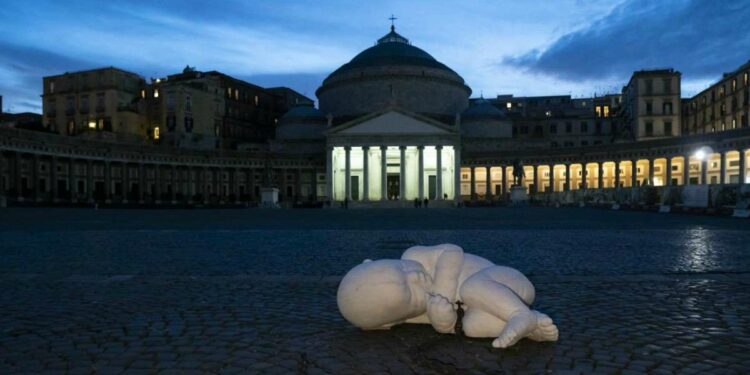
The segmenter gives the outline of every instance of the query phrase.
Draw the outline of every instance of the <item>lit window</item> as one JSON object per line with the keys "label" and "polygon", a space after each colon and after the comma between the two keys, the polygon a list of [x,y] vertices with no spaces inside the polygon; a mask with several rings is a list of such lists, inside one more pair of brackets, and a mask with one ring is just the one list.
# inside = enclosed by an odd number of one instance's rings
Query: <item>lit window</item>
{"label": "lit window", "polygon": [[55,83],[54,81],[50,81],[49,86],[49,91],[50,93],[54,93],[55,87]]}
{"label": "lit window", "polygon": [[736,91],[737,85],[737,80],[735,79],[733,79],[732,84],[732,90],[733,92]]}
{"label": "lit window", "polygon": [[102,130],[104,126],[104,119],[99,119],[98,124],[98,129]]}
{"label": "lit window", "polygon": [[95,123],[97,122],[93,121],[94,120],[88,122],[88,127],[91,129],[95,129],[97,124]]}
{"label": "lit window", "polygon": [[159,97],[159,93],[158,89],[155,89],[153,95],[154,98],[158,98]]}
{"label": "lit window", "polygon": [[583,101],[582,104],[583,107],[586,107],[587,106],[587,102],[585,101]]}
{"label": "lit window", "polygon": [[141,97],[145,99],[146,95],[146,90],[141,90]]}
{"label": "lit window", "polygon": [[736,127],[736,119],[732,119],[732,129],[735,129]]}
{"label": "lit window", "polygon": [[240,90],[236,89],[234,91],[234,98],[235,100],[239,100],[239,91]]}
{"label": "lit window", "polygon": [[231,97],[232,95],[232,88],[227,88],[227,93],[228,97]]}
{"label": "lit window", "polygon": [[259,97],[256,95],[254,98],[255,106],[258,106],[259,102]]}
{"label": "lit window", "polygon": [[744,79],[743,77],[745,87],[747,87],[749,82],[750,82],[750,74],[746,72],[745,74],[744,72]]}
{"label": "lit window", "polygon": [[506,104],[506,108],[509,109],[513,108],[512,107],[512,103],[511,102],[507,102]]}
{"label": "lit window", "polygon": [[156,141],[157,140],[160,138],[160,131],[159,127],[155,127],[153,130],[153,137]]}
{"label": "lit window", "polygon": [[605,117],[609,117],[609,106],[603,106],[603,116]]}
{"label": "lit window", "polygon": [[547,117],[551,117],[552,116],[552,112],[549,110],[548,109],[545,113],[545,114]]}
{"label": "lit window", "polygon": [[602,117],[602,107],[600,106],[596,106],[595,108],[595,112],[597,117]]}

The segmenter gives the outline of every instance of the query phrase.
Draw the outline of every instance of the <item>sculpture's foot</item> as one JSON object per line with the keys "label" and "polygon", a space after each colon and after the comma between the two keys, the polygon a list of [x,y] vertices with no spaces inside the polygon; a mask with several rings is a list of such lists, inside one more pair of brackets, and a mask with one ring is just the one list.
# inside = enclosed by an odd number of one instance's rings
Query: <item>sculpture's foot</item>
{"label": "sculpture's foot", "polygon": [[550,317],[545,314],[535,311],[531,311],[537,315],[537,328],[531,332],[528,336],[529,339],[540,342],[545,341],[558,341],[559,333],[558,329]]}
{"label": "sculpture's foot", "polygon": [[536,311],[520,313],[515,315],[509,320],[497,339],[493,341],[492,346],[498,348],[506,348],[513,345],[523,338],[526,337],[536,341],[557,341],[559,334],[559,330],[548,315]]}

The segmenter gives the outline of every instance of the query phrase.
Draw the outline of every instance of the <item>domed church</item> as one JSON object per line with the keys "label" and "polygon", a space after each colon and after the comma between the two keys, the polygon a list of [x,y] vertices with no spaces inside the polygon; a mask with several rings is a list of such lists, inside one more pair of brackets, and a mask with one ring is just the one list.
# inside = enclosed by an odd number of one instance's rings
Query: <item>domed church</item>
{"label": "domed church", "polygon": [[[360,201],[369,202],[429,200],[453,200],[459,198],[461,141],[463,137],[510,137],[511,126],[502,113],[490,105],[468,109],[471,90],[459,74],[410,42],[391,27],[390,32],[378,40],[375,45],[363,51],[328,76],[316,92],[320,109],[309,107],[291,109],[280,121],[276,139],[280,152],[310,153],[314,148],[325,146],[327,190],[324,194],[334,201]],[[461,129],[461,119],[464,112],[468,117],[467,129]]]}

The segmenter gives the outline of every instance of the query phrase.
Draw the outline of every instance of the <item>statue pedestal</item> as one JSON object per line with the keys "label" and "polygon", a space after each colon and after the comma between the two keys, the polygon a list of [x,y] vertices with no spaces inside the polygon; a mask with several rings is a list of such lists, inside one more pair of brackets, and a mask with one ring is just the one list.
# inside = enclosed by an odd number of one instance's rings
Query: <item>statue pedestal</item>
{"label": "statue pedestal", "polygon": [[275,188],[260,188],[261,196],[261,207],[266,208],[278,208],[278,197],[279,189]]}
{"label": "statue pedestal", "polygon": [[528,202],[529,198],[525,187],[516,185],[515,185],[510,188],[510,199],[511,203],[516,204],[524,204]]}

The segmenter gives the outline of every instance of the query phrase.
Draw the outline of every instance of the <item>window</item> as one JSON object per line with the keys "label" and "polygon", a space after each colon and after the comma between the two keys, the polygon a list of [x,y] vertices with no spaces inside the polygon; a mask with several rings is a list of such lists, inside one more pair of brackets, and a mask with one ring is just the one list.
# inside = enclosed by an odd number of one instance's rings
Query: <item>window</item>
{"label": "window", "polygon": [[649,102],[646,102],[646,114],[648,115],[652,114],[653,110],[653,106],[651,101],[647,101]]}
{"label": "window", "polygon": [[736,127],[736,119],[733,118],[732,121],[731,129],[735,129]]}
{"label": "window", "polygon": [[603,113],[602,112],[602,106],[596,106],[595,109],[596,117],[602,117]]}
{"label": "window", "polygon": [[54,81],[50,81],[49,84],[49,91],[50,93],[54,93],[55,87],[55,83]]}
{"label": "window", "polygon": [[239,91],[240,90],[236,89],[234,91],[234,98],[235,100],[239,100]]}
{"label": "window", "polygon": [[227,96],[231,98],[232,94],[232,88],[230,87],[228,88],[227,89]]}
{"label": "window", "polygon": [[93,129],[95,129],[97,125],[95,121],[91,120],[88,123],[88,128]]}
{"label": "window", "polygon": [[665,121],[664,126],[664,134],[667,135],[672,135],[672,122],[670,121]]}
{"label": "window", "polygon": [[572,131],[572,123],[568,122],[566,122],[566,133],[571,133]]}
{"label": "window", "polygon": [[141,98],[144,98],[145,100],[146,95],[146,91],[147,90],[143,89],[141,91]]}
{"label": "window", "polygon": [[99,130],[103,130],[104,128],[104,119],[99,119],[98,122],[98,128]]}
{"label": "window", "polygon": [[154,127],[153,132],[153,136],[154,140],[159,140],[160,136],[160,131],[159,127]]}
{"label": "window", "polygon": [[256,95],[255,94],[254,100],[255,106],[258,106],[259,104],[259,97]]}
{"label": "window", "polygon": [[663,114],[667,114],[669,115],[673,114],[672,103],[673,102],[664,102],[663,105]]}
{"label": "window", "polygon": [[651,79],[647,79],[646,81],[645,79],[645,94],[649,95],[652,94],[653,90],[653,82]]}
{"label": "window", "polygon": [[155,98],[159,98],[159,91],[158,89],[154,89],[153,96]]}
{"label": "window", "polygon": [[167,109],[169,111],[174,111],[175,107],[174,93],[172,92],[168,92],[167,95],[166,99]]}
{"label": "window", "polygon": [[81,97],[81,111],[86,112],[88,111],[89,107],[88,97],[87,95]]}
{"label": "window", "polygon": [[[506,104],[506,108],[508,109],[512,109],[512,104],[511,102],[507,102]],[[747,74],[746,75],[747,77]]]}
{"label": "window", "polygon": [[552,112],[549,110],[548,109],[545,113],[546,117],[550,117],[552,116]]}
{"label": "window", "polygon": [[588,141],[581,141],[581,146],[588,146]]}
{"label": "window", "polygon": [[664,88],[663,92],[666,94],[670,94],[671,92],[672,81],[671,78],[665,78],[663,81]]}
{"label": "window", "polygon": [[588,125],[586,121],[584,121],[580,123],[580,128],[582,133],[587,133],[588,131]]}
{"label": "window", "polygon": [[610,107],[608,106],[603,106],[603,117],[609,117]]}
{"label": "window", "polygon": [[103,93],[98,93],[97,96],[97,111],[104,111],[105,109],[105,94]]}
{"label": "window", "polygon": [[653,123],[649,121],[645,123],[645,132],[646,136],[652,136],[653,134]]}
{"label": "window", "polygon": [[550,133],[556,134],[557,132],[557,127],[555,123],[554,123],[550,125]]}
{"label": "window", "polygon": [[73,111],[74,109],[74,97],[70,96],[66,98],[66,107],[67,111]]}
{"label": "window", "polygon": [[192,110],[192,102],[190,94],[185,97],[185,111],[187,112],[191,112]]}
{"label": "window", "polygon": [[738,80],[734,79],[732,81],[732,92],[735,92],[737,88],[737,81]]}
{"label": "window", "polygon": [[193,121],[192,117],[185,116],[184,123],[185,129],[187,133],[191,133],[193,128]]}
{"label": "window", "polygon": [[747,71],[746,73],[745,71],[743,79],[744,85],[746,88],[750,82],[750,75]]}
{"label": "window", "polygon": [[601,134],[602,130],[602,123],[598,121],[595,124],[595,130],[596,134]]}

